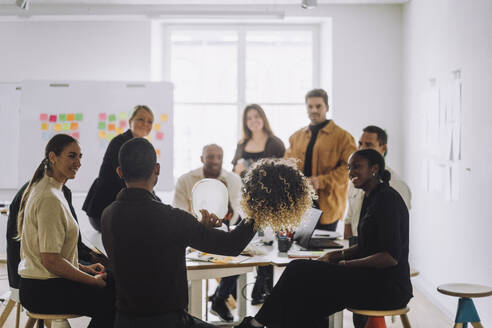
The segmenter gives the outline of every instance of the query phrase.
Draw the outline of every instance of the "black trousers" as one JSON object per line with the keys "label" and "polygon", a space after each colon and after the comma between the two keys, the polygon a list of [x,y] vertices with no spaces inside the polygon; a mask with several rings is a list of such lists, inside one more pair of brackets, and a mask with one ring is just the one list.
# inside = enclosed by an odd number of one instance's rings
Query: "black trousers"
{"label": "black trousers", "polygon": [[117,313],[114,328],[213,328],[214,326],[192,316],[184,311],[179,311],[161,315],[140,317],[128,315],[121,313]]}
{"label": "black trousers", "polygon": [[108,287],[102,288],[84,284],[61,278],[41,280],[39,279],[29,279],[21,278],[20,285],[20,300],[22,305],[28,310],[35,313],[46,314],[77,314],[92,317],[89,328],[106,328],[113,327],[115,311],[114,306],[115,301],[114,284],[108,281]]}
{"label": "black trousers", "polygon": [[314,260],[297,260],[291,262],[286,269],[263,306],[255,316],[258,321],[270,328],[317,327],[324,318],[347,307],[371,309],[397,309],[405,306],[411,298],[388,280],[384,270],[374,269],[353,269]]}
{"label": "black trousers", "polygon": [[238,275],[233,275],[235,276],[222,277],[217,288],[217,296],[225,300],[230,296],[228,295],[236,295],[236,290]]}

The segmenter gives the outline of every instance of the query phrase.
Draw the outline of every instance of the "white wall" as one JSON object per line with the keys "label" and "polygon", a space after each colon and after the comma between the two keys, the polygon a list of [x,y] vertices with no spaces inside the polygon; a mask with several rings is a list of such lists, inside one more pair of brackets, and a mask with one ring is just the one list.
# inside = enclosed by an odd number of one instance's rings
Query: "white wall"
{"label": "white wall", "polygon": [[[96,21],[27,21],[0,22],[0,82],[18,82],[29,79],[68,80],[150,80],[151,74],[151,44],[150,21],[110,21],[106,22]],[[0,201],[12,199],[16,190],[0,190]]]}
{"label": "white wall", "polygon": [[[416,282],[452,316],[456,310],[457,298],[439,295],[435,290],[439,284],[451,282],[466,282],[492,285],[492,261],[490,253],[491,246],[492,219],[487,205],[492,199],[490,164],[490,150],[492,146],[492,113],[491,109],[492,97],[492,1],[484,0],[467,1],[453,0],[414,0],[404,6],[403,17],[403,42],[404,57],[403,72],[404,116],[404,142],[405,176],[414,193],[413,208],[411,212],[411,248],[410,253],[413,264],[421,273]],[[438,82],[450,77],[450,71],[461,69],[462,84],[463,134],[463,165],[471,171],[462,171],[460,200],[449,203],[438,193],[424,191],[422,182],[424,178],[422,167],[424,124],[422,113],[423,96],[429,84],[427,79],[435,77]],[[475,301],[485,327],[492,325],[492,297]]]}
{"label": "white wall", "polygon": [[0,22],[0,80],[4,82],[15,82],[27,79],[55,79],[69,80],[73,79],[94,80],[150,80],[150,22],[123,22],[78,21],[72,22],[26,21],[24,22]]}

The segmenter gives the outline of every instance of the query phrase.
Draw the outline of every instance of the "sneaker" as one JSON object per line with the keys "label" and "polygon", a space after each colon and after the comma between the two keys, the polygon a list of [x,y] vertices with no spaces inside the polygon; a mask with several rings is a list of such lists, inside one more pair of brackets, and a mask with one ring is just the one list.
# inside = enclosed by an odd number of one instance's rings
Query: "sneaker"
{"label": "sneaker", "polygon": [[253,317],[249,316],[247,317],[245,317],[241,323],[238,325],[233,327],[236,328],[255,328],[251,323]]}
{"label": "sneaker", "polygon": [[212,303],[211,309],[210,312],[215,315],[222,319],[224,321],[229,322],[233,321],[233,316],[226,304],[224,299],[220,297],[216,297]]}

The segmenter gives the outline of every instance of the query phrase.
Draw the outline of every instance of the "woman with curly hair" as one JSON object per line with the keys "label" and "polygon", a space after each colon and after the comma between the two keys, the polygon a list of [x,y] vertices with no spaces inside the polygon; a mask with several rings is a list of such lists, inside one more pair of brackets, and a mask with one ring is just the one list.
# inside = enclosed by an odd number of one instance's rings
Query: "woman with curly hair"
{"label": "woman with curly hair", "polygon": [[[412,287],[410,282],[408,258],[409,242],[408,227],[408,210],[399,193],[389,186],[390,174],[385,168],[384,158],[375,150],[368,149],[355,152],[349,160],[349,176],[355,187],[365,190],[365,197],[362,207],[358,229],[359,243],[349,249],[327,253],[317,261],[303,260],[291,261],[263,306],[254,318],[248,317],[237,327],[241,328],[266,326],[270,328],[315,327],[326,317],[347,307],[370,309],[395,309],[405,307],[412,296]],[[252,178],[252,183],[256,184],[254,193],[245,191],[246,198],[242,200],[249,205],[251,211],[257,211],[260,215],[263,207],[278,202],[280,211],[287,206],[286,199],[275,199],[272,187]],[[275,211],[267,210],[267,219],[254,223],[261,226],[267,223],[276,225]],[[296,201],[288,196],[287,201]],[[270,193],[272,197],[264,198]],[[249,203],[255,203],[254,207]]]}

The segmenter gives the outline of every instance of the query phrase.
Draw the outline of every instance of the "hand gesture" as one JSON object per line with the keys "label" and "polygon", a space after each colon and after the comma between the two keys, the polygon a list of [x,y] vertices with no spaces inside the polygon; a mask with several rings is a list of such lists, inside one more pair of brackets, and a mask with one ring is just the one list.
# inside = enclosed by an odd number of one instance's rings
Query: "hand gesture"
{"label": "hand gesture", "polygon": [[246,168],[244,164],[244,159],[239,159],[234,168],[234,172],[239,175],[241,175],[243,171],[245,171]]}
{"label": "hand gesture", "polygon": [[325,262],[332,264],[336,264],[341,260],[343,259],[341,251],[332,251],[334,252],[329,252],[318,258],[317,260]]}
{"label": "hand gesture", "polygon": [[105,280],[107,277],[107,273],[103,273],[99,274],[98,273],[95,277],[94,275],[94,285],[96,285],[98,287],[102,288],[106,287],[106,283],[107,284]]}
{"label": "hand gesture", "polygon": [[215,214],[211,213],[204,209],[201,209],[200,212],[202,214],[201,223],[205,226],[211,228],[217,227],[221,227],[222,223],[222,220],[218,218]]}
{"label": "hand gesture", "polygon": [[94,275],[100,274],[105,272],[105,268],[102,264],[98,263],[94,263],[96,264],[93,264],[86,266],[85,267],[87,273]]}

